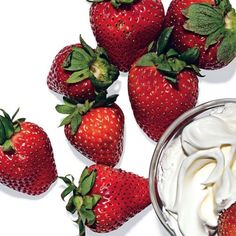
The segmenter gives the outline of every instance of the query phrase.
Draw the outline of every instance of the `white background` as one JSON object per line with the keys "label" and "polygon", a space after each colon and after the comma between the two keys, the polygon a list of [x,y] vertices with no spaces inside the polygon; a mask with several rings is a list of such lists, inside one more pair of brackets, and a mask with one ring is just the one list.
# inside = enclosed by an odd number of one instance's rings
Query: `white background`
{"label": "white background", "polygon": [[[61,102],[60,97],[49,91],[46,85],[46,79],[52,61],[57,52],[66,45],[78,42],[80,33],[91,46],[95,47],[96,45],[89,23],[89,10],[90,4],[83,0],[42,0],[38,1],[26,0],[0,0],[0,82],[0,107],[5,109],[12,114],[17,108],[21,107],[20,116],[27,117],[27,121],[32,121],[43,127],[50,137],[54,151],[58,171],[61,176],[70,173],[78,178],[83,168],[91,163],[72,148],[66,140],[63,129],[57,127],[62,117],[55,112],[54,106]],[[47,193],[39,197],[30,197],[12,190],[0,184],[0,235],[7,236],[43,236],[78,236],[78,230],[65,210],[65,203],[59,198],[62,190],[62,184],[57,181]],[[125,170],[134,172],[148,178],[149,164],[156,144],[147,138],[137,125],[134,119],[128,98],[127,89],[127,75],[123,73],[111,90],[119,91],[120,95],[117,102],[123,110],[126,118],[125,133],[125,146],[122,158],[118,166]],[[199,103],[218,98],[231,97],[236,97],[236,60],[226,68],[212,72],[202,72],[208,75],[200,80],[200,90]],[[117,231],[107,234],[113,236],[134,236],[147,234],[152,235],[167,235],[158,220],[151,206],[132,219]],[[88,230],[86,235],[93,236],[97,234]],[[164,4],[166,8],[170,2],[166,0]]]}

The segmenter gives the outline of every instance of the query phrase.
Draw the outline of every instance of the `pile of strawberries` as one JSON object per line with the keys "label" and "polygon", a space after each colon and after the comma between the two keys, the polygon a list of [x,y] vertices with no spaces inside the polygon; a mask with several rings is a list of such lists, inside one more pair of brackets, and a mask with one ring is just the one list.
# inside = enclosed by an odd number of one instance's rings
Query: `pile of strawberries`
{"label": "pile of strawberries", "polygon": [[[119,162],[123,149],[124,123],[124,115],[121,109],[115,102],[118,95],[114,94],[109,95],[107,89],[119,78],[119,71],[128,72],[128,90],[130,102],[137,123],[152,140],[158,141],[164,132],[172,122],[182,114],[196,105],[198,97],[198,76],[202,76],[199,68],[212,70],[222,68],[230,63],[236,57],[236,13],[228,0],[172,0],[166,15],[161,0],[90,0],[92,4],[90,10],[90,20],[92,29],[99,46],[92,48],[80,36],[80,43],[64,47],[56,56],[51,67],[47,80],[48,87],[53,91],[62,95],[64,103],[56,106],[56,110],[65,116],[61,123],[64,128],[65,135],[69,141],[77,150],[96,164],[84,169],[79,181],[79,187],[74,182],[74,177],[70,175],[61,178],[67,186],[61,195],[63,199],[70,195],[66,208],[70,212],[78,216],[77,222],[81,236],[85,234],[85,225],[89,227],[96,232],[109,232],[118,228],[131,217],[142,210],[150,204],[148,179],[113,167]],[[0,116],[0,182],[16,190],[35,195],[45,192],[57,177],[57,173],[50,142],[45,132],[35,124],[27,122],[23,119],[15,120],[15,114],[12,118],[3,110],[3,116]],[[232,234],[224,234],[227,229],[227,214],[232,214],[225,212],[219,221],[219,235],[236,235],[236,224],[230,224]]]}

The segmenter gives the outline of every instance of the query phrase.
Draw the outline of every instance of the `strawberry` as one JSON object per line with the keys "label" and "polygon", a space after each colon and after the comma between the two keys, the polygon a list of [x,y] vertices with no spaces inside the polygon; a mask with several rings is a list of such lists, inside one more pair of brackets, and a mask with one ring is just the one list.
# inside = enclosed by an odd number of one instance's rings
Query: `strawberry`
{"label": "strawberry", "polygon": [[67,138],[74,147],[86,157],[97,163],[113,166],[118,163],[123,150],[124,117],[123,113],[119,106],[115,104],[113,104],[117,96],[112,96],[106,99],[106,95],[103,93],[97,97],[96,101],[90,102],[87,101],[83,104],[78,104],[72,101],[65,100],[66,104],[64,105],[58,105],[55,109],[60,113],[69,115],[62,121],[61,125],[65,125],[64,131]]}
{"label": "strawberry", "polygon": [[229,64],[236,56],[236,49],[235,45],[236,37],[236,14],[229,1],[230,0],[172,0],[168,10],[165,22],[165,26],[174,26],[172,37],[172,46],[177,50],[181,52],[193,47],[198,47],[200,51],[200,55],[198,63],[199,67],[205,69],[219,69]]}
{"label": "strawberry", "polygon": [[40,127],[33,123],[27,122],[23,119],[18,119],[14,121],[16,115],[18,111],[14,114],[12,118],[3,110],[1,110],[5,116],[0,115],[0,182],[5,185],[15,190],[31,195],[39,195],[46,191],[57,178],[57,172],[53,156],[53,152],[50,141],[46,133]]}
{"label": "strawberry", "polygon": [[158,41],[156,52],[150,52],[139,59],[132,67],[129,73],[128,86],[129,97],[135,118],[138,124],[149,137],[155,141],[158,141],[163,133],[172,122],[183,113],[189,109],[195,106],[198,96],[198,80],[196,74],[200,75],[198,69],[193,63],[198,58],[199,52],[196,48],[191,49],[179,55],[175,50],[171,49],[168,50],[168,42],[173,28],[168,28],[163,31]]}
{"label": "strawberry", "polygon": [[99,233],[106,233],[115,230],[136,214],[146,208],[150,203],[148,180],[135,174],[103,165],[94,165],[87,168],[85,168],[80,178],[79,187],[75,186],[73,177],[69,176],[64,177],[60,177],[68,186],[61,195],[63,200],[68,195],[72,193],[67,205],[66,209],[73,214],[75,213],[79,216],[76,222],[79,226],[80,232],[80,236],[85,236],[85,224],[92,230]]}
{"label": "strawberry", "polygon": [[164,9],[161,0],[90,0],[88,1],[93,3],[90,9],[90,20],[92,29],[98,43],[100,45],[106,49],[111,62],[117,66],[120,71],[128,71],[133,62],[142,55],[147,52],[147,48],[150,43],[160,35],[164,19]]}
{"label": "strawberry", "polygon": [[220,216],[218,220],[218,236],[235,236],[236,234],[236,204],[233,204],[231,207],[226,210],[223,211]]}
{"label": "strawberry", "polygon": [[100,47],[98,47],[94,50],[80,37],[81,44],[78,44],[64,47],[57,55],[54,60],[49,73],[47,80],[48,87],[55,92],[76,100],[83,101],[89,99],[93,99],[95,96],[95,91],[99,91],[107,88],[119,77],[119,72],[116,67],[109,63],[108,58],[104,49]]}

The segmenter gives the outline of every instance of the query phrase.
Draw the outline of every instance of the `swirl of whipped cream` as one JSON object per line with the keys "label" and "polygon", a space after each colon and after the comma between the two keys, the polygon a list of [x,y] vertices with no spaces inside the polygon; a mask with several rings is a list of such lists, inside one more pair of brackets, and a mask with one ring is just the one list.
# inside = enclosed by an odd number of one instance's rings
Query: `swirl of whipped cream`
{"label": "swirl of whipped cream", "polygon": [[162,161],[162,173],[160,177],[158,185],[160,194],[166,210],[165,213],[171,227],[175,229],[176,235],[193,236],[200,236],[215,235],[219,213],[224,209],[226,209],[236,201],[236,108],[236,104],[226,104],[223,110],[212,112],[209,116],[197,119],[184,128],[182,134],[167,150],[165,156]]}

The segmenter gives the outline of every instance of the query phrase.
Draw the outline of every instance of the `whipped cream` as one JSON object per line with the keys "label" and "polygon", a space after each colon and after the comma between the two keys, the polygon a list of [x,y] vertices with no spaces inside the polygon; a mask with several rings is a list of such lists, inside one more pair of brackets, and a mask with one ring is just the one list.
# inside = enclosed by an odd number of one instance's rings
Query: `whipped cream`
{"label": "whipped cream", "polygon": [[210,115],[193,121],[183,129],[182,134],[170,144],[166,151],[162,160],[158,182],[159,193],[164,205],[164,214],[169,225],[176,233],[176,235],[193,236],[200,236],[215,235],[217,228],[217,224],[219,213],[224,209],[226,209],[236,202],[236,108],[236,104],[231,103],[225,105],[224,108],[214,110]]}

